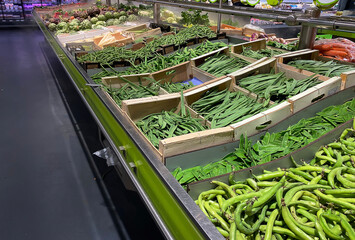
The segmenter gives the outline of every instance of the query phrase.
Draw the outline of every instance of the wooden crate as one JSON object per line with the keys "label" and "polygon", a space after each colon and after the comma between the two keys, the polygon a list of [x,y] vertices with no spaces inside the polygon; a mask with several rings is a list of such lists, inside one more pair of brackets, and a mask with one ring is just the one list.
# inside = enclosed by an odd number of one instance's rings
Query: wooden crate
{"label": "wooden crate", "polygon": [[[279,57],[278,60],[281,66],[284,65],[285,68],[291,69],[293,70],[309,76],[314,74],[315,73],[305,70],[298,69],[292,66],[287,65],[288,62],[298,60],[313,60],[326,62],[330,61],[334,61],[343,64],[347,65],[351,65],[355,67],[355,63],[350,63],[348,62],[335,60],[328,58],[320,56],[318,50],[307,50],[309,51],[299,52],[295,52],[294,54],[290,54],[285,56]],[[342,73],[341,76],[342,82],[341,86],[341,90],[355,85],[355,71],[348,71],[350,72]],[[324,77],[323,76],[319,78],[322,80],[325,78],[330,79],[326,77]]]}
{"label": "wooden crate", "polygon": [[[292,114],[309,105],[314,102],[337,92],[341,90],[341,80],[338,76],[337,78],[329,78],[325,81],[322,81],[317,85],[288,99],[287,102],[284,102],[270,109],[242,122],[241,122],[231,126],[237,129],[234,134],[237,140],[243,132],[247,132],[248,135],[252,135],[259,132],[258,128],[262,125],[270,127],[288,117]],[[232,76],[234,83],[238,85],[238,81],[243,78],[253,75],[259,74],[268,73],[273,69],[275,73],[284,72],[286,76],[297,80],[307,78],[309,76],[294,70],[286,68],[278,63],[276,59],[269,59],[263,63]]]}
{"label": "wooden crate", "polygon": [[[237,44],[232,46],[231,48],[231,52],[236,54],[239,57],[249,61],[250,62],[256,61],[257,59],[241,55],[242,51],[243,53],[243,48],[250,47],[251,50],[255,51],[263,49],[269,48],[271,47],[267,46],[267,40],[265,39],[261,39],[253,41],[239,44]],[[279,49],[276,50],[284,51],[284,53],[282,54],[276,55],[273,57],[277,58],[280,56],[284,55],[289,53],[290,52],[285,50]]]}
{"label": "wooden crate", "polygon": [[[215,77],[203,71],[199,71],[200,69],[191,66],[191,62],[185,62],[175,66],[162,70],[152,73],[151,76],[154,80],[159,81],[162,83],[170,82],[175,83],[177,83],[189,80],[193,78],[194,77],[198,79],[202,82],[205,83],[215,79]],[[198,87],[200,85],[198,85],[194,87]]]}
{"label": "wooden crate", "polygon": [[[135,127],[148,143],[154,151],[158,152],[162,158],[160,159],[164,163],[164,159],[170,154],[181,154],[183,149],[178,148],[182,144],[175,145],[174,140],[175,137],[160,140],[159,149],[156,149],[148,139],[144,135],[141,130],[134,124],[146,116],[153,113],[158,113],[164,111],[169,111],[173,109],[178,109],[174,112],[179,112],[181,107],[181,99],[180,94],[168,94],[163,96],[140,99],[128,100],[122,101],[122,109],[125,113],[129,120]],[[186,109],[190,112],[191,116],[195,118],[200,118],[203,120],[201,124],[206,125],[206,121],[201,117],[194,111],[186,105]],[[166,142],[162,143],[163,140],[167,140]],[[185,137],[190,134],[186,134]]]}
{"label": "wooden crate", "polygon": [[234,141],[239,140],[242,134],[248,136],[256,134],[264,130],[264,128],[272,126],[285,119],[291,115],[291,104],[288,102],[283,102],[267,110],[257,114],[252,117],[231,125],[234,131]]}
{"label": "wooden crate", "polygon": [[342,90],[342,78],[340,77],[334,77],[324,82],[309,89],[308,89],[304,92],[292,97],[288,100],[291,104],[291,109],[293,113],[295,113],[315,102],[330,95],[334,94],[339,91]]}
{"label": "wooden crate", "polygon": [[[304,97],[304,93],[309,91],[313,92],[312,89],[324,89],[324,85],[328,86],[328,82],[333,81],[328,78],[327,81],[320,81],[320,84],[307,90],[303,93],[301,93],[293,97],[295,100],[291,101],[292,97],[285,102],[283,102],[269,109],[241,122],[231,125],[231,127],[235,129],[234,135],[235,139],[240,139],[241,134],[245,134],[250,135],[256,134],[261,131],[265,127],[269,127],[274,125],[290,116],[293,112],[294,114],[295,107],[298,108],[298,102],[308,101]],[[294,71],[279,65],[279,64],[275,58],[271,58],[260,64],[246,70],[238,73],[231,76],[234,82],[234,84],[238,85],[238,81],[246,77],[259,74],[269,73],[273,69],[275,73],[284,72],[287,77],[296,79],[297,80],[303,79],[308,77],[308,75],[305,75],[297,71]],[[319,99],[323,97],[327,96],[332,93],[322,95],[324,90],[320,96],[311,95],[314,97],[311,99],[318,97]],[[340,81],[338,81],[338,87],[332,90],[336,92],[340,90]],[[246,94],[253,94],[248,89]],[[303,108],[312,102],[310,102],[306,105],[302,105]],[[297,101],[294,103],[296,99]]]}
{"label": "wooden crate", "polygon": [[[142,73],[144,74],[126,75],[121,76],[135,84],[139,85],[140,83],[144,86],[146,86],[150,84],[152,82],[147,79],[148,78],[152,79],[152,78],[151,74],[147,73]],[[106,77],[102,78],[102,83],[106,86],[112,88],[120,88],[127,84],[125,81],[120,78],[116,76],[112,76],[110,77]],[[158,92],[158,95],[163,95],[167,94],[167,91],[161,88],[160,88]],[[150,98],[152,97],[147,97],[145,98],[139,98],[142,99]]]}
{"label": "wooden crate", "polygon": [[[234,82],[238,85],[238,80],[253,75],[268,73],[273,69],[275,73],[284,72],[285,72],[286,76],[297,80],[306,78],[310,76],[301,72],[291,69],[286,66],[282,64],[278,63],[277,59],[273,58],[271,58],[254,65],[254,66],[251,67],[243,69],[243,71],[240,71],[229,75],[232,79],[233,77]],[[323,79],[318,79],[321,80],[325,80],[323,81],[330,79],[330,78],[318,75],[315,75]]]}
{"label": "wooden crate", "polygon": [[104,37],[102,36],[98,36],[93,38],[93,41],[96,46],[100,49],[102,49],[108,47],[114,46],[115,47],[121,47],[125,45],[133,42],[133,41],[132,37],[127,37],[121,34],[123,33],[119,32],[116,32],[112,34],[111,35],[117,40],[108,44],[104,44],[102,47],[98,45],[102,39]]}
{"label": "wooden crate", "polygon": [[[212,146],[214,146],[230,142],[233,140],[233,129],[229,127],[223,127],[225,128],[211,129],[170,138],[160,140],[159,145],[159,149],[154,148],[154,146],[149,143],[162,157],[162,160],[166,165],[165,158],[193,151]],[[130,121],[134,123],[146,116],[152,113],[160,112],[164,110],[168,111],[174,108],[180,109],[180,94],[169,94],[162,96],[147,98],[142,101],[142,99],[138,100],[127,100],[122,102],[122,109],[130,119]],[[208,126],[208,122],[186,104],[186,108],[190,111],[191,116],[203,119],[203,124]],[[230,81],[232,79],[226,79]],[[143,133],[139,130],[142,135]]]}
{"label": "wooden crate", "polygon": [[[148,78],[152,79],[152,75],[148,73],[142,73],[144,74],[126,75],[121,76],[135,84],[139,85],[140,83],[144,86],[146,86],[150,84],[152,82],[146,78]],[[127,84],[123,79],[116,76],[111,76],[113,77],[106,77],[102,78],[102,82],[105,86],[113,88],[120,88]],[[159,95],[163,95],[167,94],[167,91],[161,88],[160,87],[158,94]],[[142,99],[150,98],[152,97],[147,97],[145,98],[139,98]]]}
{"label": "wooden crate", "polygon": [[[228,47],[225,47],[221,48],[211,52],[195,58],[191,59],[191,63],[194,68],[197,68],[204,63],[208,58],[218,54],[225,55],[232,58],[240,58],[245,60],[251,64],[243,68],[237,70],[236,72],[243,71],[243,69],[249,68],[249,67],[259,63],[265,60],[266,59],[256,60],[252,60],[248,59],[243,56],[239,55],[239,57],[237,54],[230,52]],[[208,73],[200,69],[199,70],[208,74],[210,73]],[[231,74],[230,72],[228,75]]]}
{"label": "wooden crate", "polygon": [[[195,89],[191,89],[185,92],[184,95],[186,100],[186,104],[189,106],[204,96],[206,92],[210,91],[214,89],[218,91],[222,91],[228,89],[228,91],[233,92],[240,92],[246,96],[253,99],[257,99],[257,95],[246,90],[238,86],[237,86],[233,83],[233,79],[229,77],[218,79],[217,79],[205,85]],[[263,102],[262,98],[257,100],[259,102]],[[207,119],[207,125],[210,126],[210,123]],[[273,104],[272,102],[269,104]]]}
{"label": "wooden crate", "polygon": [[[109,77],[103,77],[102,79],[102,83],[106,86],[114,88],[120,88],[127,84],[127,83],[120,78],[116,76],[111,76]],[[129,75],[121,76],[136,84],[139,84],[141,81],[144,86],[149,84],[149,81],[146,80],[146,78],[151,78],[151,75],[148,73],[145,73],[141,74]]]}
{"label": "wooden crate", "polygon": [[[243,32],[242,28],[239,28],[225,24],[221,24],[221,27],[220,32],[224,33],[228,35],[242,35],[243,33]],[[217,26],[210,26],[211,30],[216,31],[217,31]]]}

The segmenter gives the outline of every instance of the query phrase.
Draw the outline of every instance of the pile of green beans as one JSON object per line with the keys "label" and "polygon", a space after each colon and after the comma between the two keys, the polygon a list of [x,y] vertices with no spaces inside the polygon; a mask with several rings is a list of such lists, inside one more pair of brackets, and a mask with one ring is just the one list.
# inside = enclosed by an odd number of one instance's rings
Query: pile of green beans
{"label": "pile of green beans", "polygon": [[214,223],[220,233],[230,240],[257,239],[262,240],[302,239],[309,240],[318,239],[322,240],[333,239],[355,239],[354,225],[355,221],[355,138],[355,133],[353,129],[348,129],[343,132],[338,142],[332,143],[324,147],[322,151],[316,153],[314,158],[310,164],[298,165],[294,168],[282,169],[275,171],[267,171],[263,174],[247,179],[242,182],[236,182],[232,173],[229,178],[229,185],[219,181],[212,181],[216,188],[201,193],[195,202],[209,219]]}
{"label": "pile of green beans", "polygon": [[151,81],[148,85],[144,86],[143,86],[141,81],[138,85],[122,77],[120,77],[120,78],[127,83],[120,88],[113,88],[102,85],[103,90],[105,90],[120,107],[123,100],[135,99],[153,96],[157,96],[159,93],[160,88],[160,84],[153,79],[147,78],[142,79],[145,80],[151,80]]}
{"label": "pile of green beans", "polygon": [[167,91],[169,93],[174,93],[183,91],[191,88],[195,86],[190,82],[186,83],[181,83],[177,82],[177,83],[168,82],[161,85],[161,87]]}
{"label": "pile of green beans", "polygon": [[283,72],[276,74],[272,73],[268,74],[260,74],[244,78],[238,81],[238,85],[258,95],[258,97],[269,99],[275,102],[279,102],[283,101],[316,85],[320,83],[317,77],[312,76],[304,79],[298,80],[291,78],[287,78]]}
{"label": "pile of green beans", "polygon": [[191,59],[226,46],[228,46],[222,42],[213,42],[206,41],[195,48],[184,48],[177,51],[169,55],[163,56],[159,55],[149,60],[146,57],[143,62],[138,65],[134,65],[134,64],[125,71],[119,72],[112,70],[110,71],[104,68],[102,72],[96,73],[90,77],[95,81],[99,81],[103,77],[112,76],[127,75],[145,73],[150,73],[174,66],[181,63],[188,61]]}
{"label": "pile of green beans", "polygon": [[202,119],[193,118],[185,107],[184,99],[181,91],[181,108],[178,114],[174,113],[176,109],[172,109],[171,111],[163,111],[159,113],[154,113],[149,115],[145,117],[141,120],[136,123],[137,126],[144,134],[155,147],[159,149],[159,140],[172,137],[205,130],[207,128],[201,124]]}
{"label": "pile of green beans", "polygon": [[229,56],[217,54],[207,59],[202,65],[201,65],[197,67],[217,77],[220,77],[236,71],[250,64],[250,63],[242,59],[229,57]]}
{"label": "pile of green beans", "polygon": [[216,36],[216,33],[211,30],[210,28],[202,26],[192,26],[194,27],[184,29],[174,35],[169,35],[161,36],[146,44],[146,46],[135,51],[122,47],[108,47],[102,50],[91,52],[78,58],[78,62],[95,62],[103,64],[107,64],[111,65],[116,61],[128,61],[134,63],[137,58],[143,59],[148,58],[154,57],[156,54],[156,52],[161,46],[174,44],[176,46],[184,44],[188,39],[199,37],[206,37],[210,38]]}
{"label": "pile of green beans", "polygon": [[258,50],[256,51],[253,50],[249,47],[243,47],[243,51],[241,54],[241,55],[255,59],[259,60],[265,57],[272,57],[280,54],[285,53],[285,52],[281,50],[267,49],[268,48]]}
{"label": "pile of green beans", "polygon": [[127,61],[131,61],[133,62],[138,58],[150,57],[152,54],[152,52],[147,50],[146,48],[142,48],[136,51],[133,51],[129,49],[127,49],[123,47],[107,47],[102,50],[91,52],[82,56],[78,58],[78,62],[82,63],[83,62],[92,62],[111,65],[115,62],[126,60]]}
{"label": "pile of green beans", "polygon": [[340,76],[341,74],[342,73],[355,70],[355,66],[340,64],[332,61],[326,62],[317,61],[311,60],[295,60],[297,61],[292,61],[287,64],[295,67],[299,69],[306,70],[319,74],[329,77]]}
{"label": "pile of green beans", "polygon": [[256,99],[253,99],[245,95],[240,92],[231,92],[226,89],[222,91],[213,90],[206,92],[204,96],[192,104],[191,103],[191,107],[205,118],[211,122],[211,128],[225,127],[233,123],[239,122],[256,114],[268,108],[268,102],[258,103]]}
{"label": "pile of green beans", "polygon": [[351,119],[355,116],[355,98],[341,105],[328,107],[323,110],[314,117],[301,120],[297,123],[280,132],[272,133],[267,132],[262,136],[260,140],[253,144],[247,138],[242,136],[240,139],[239,145],[236,149],[217,162],[210,163],[204,166],[198,166],[183,170],[180,168],[174,169],[175,177],[178,173],[179,178],[176,178],[182,185],[216,176],[221,174],[230,173],[232,168],[238,170],[268,162],[284,156],[312,142],[341,124]]}

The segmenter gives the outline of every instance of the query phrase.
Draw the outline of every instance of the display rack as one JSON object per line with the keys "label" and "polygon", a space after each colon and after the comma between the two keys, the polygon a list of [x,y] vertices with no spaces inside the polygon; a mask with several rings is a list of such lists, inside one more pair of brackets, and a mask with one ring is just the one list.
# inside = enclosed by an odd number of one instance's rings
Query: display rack
{"label": "display rack", "polygon": [[23,22],[30,19],[32,15],[33,8],[36,7],[42,7],[66,4],[74,3],[78,3],[80,1],[76,0],[0,0],[1,15],[0,18],[2,22]]}
{"label": "display rack", "polygon": [[[43,32],[46,38],[56,53],[61,63],[65,68],[73,84],[96,121],[112,152],[116,163],[114,167],[121,176],[125,176],[133,183],[133,187],[141,197],[164,235],[168,239],[223,239],[214,226],[206,217],[188,194],[175,179],[161,161],[159,156],[129,122],[126,114],[117,108],[115,103],[95,83],[83,69],[66,48],[61,45],[53,33],[48,30],[39,15],[35,11],[34,16],[37,23]],[[350,30],[355,31],[355,24],[339,19],[320,18],[316,10],[310,10],[304,13],[299,11],[258,9],[244,7],[222,6],[221,2],[216,4],[211,4],[183,1],[139,0],[139,2],[154,4],[154,19],[156,23],[160,23],[160,5],[165,5],[190,9],[196,9],[223,14],[252,17],[280,22],[293,26],[302,25],[301,36],[302,40],[300,44],[302,48],[310,46],[314,40],[315,31],[319,28]],[[185,156],[172,156],[177,158]]]}
{"label": "display rack", "polygon": [[24,21],[25,17],[25,13],[23,4],[22,0],[0,0],[1,15],[1,19],[3,22],[10,21]]}
{"label": "display rack", "polygon": [[[309,8],[304,12],[297,10],[260,9],[246,7],[232,6],[226,6],[222,4],[222,0],[218,3],[205,3],[192,1],[158,0],[137,0],[135,1],[153,5],[155,10],[160,9],[159,5],[165,5],[175,7],[212,12],[216,13],[254,18],[258,18],[262,20],[267,20],[284,23],[290,26],[302,26],[299,47],[301,49],[312,48],[315,39],[317,28],[341,31],[355,31],[355,23],[353,17],[351,21],[342,19],[342,17],[321,17],[320,14],[321,11],[317,8]],[[154,19],[158,24],[160,21],[160,14],[154,14]],[[217,28],[219,32],[221,22],[219,16],[219,20],[217,23]]]}

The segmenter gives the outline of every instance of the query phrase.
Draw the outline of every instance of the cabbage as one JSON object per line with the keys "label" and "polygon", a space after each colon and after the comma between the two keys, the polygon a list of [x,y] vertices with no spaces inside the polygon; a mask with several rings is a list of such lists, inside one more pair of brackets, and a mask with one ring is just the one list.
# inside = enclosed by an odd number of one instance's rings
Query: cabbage
{"label": "cabbage", "polygon": [[114,18],[118,19],[120,17],[120,13],[118,12],[114,12],[113,15]]}
{"label": "cabbage", "polygon": [[123,23],[127,21],[127,17],[125,16],[121,16],[119,19],[120,23]]}
{"label": "cabbage", "polygon": [[169,17],[165,20],[169,23],[171,23],[175,22],[175,19],[173,17]]}
{"label": "cabbage", "polygon": [[99,21],[95,24],[98,25],[106,26],[106,22],[104,21]]}
{"label": "cabbage", "polygon": [[98,20],[101,21],[106,21],[106,17],[104,15],[100,14],[98,17]]}
{"label": "cabbage", "polygon": [[127,20],[130,21],[137,21],[138,19],[139,18],[135,15],[129,15]]}
{"label": "cabbage", "polygon": [[127,16],[127,13],[125,11],[121,11],[119,12],[120,16]]}
{"label": "cabbage", "polygon": [[114,17],[113,16],[112,12],[106,12],[105,15],[106,19],[110,19]]}
{"label": "cabbage", "polygon": [[100,29],[104,27],[103,25],[93,25],[93,27],[91,28],[96,29]]}
{"label": "cabbage", "polygon": [[57,27],[58,26],[54,23],[50,23],[48,26],[49,30],[51,31],[55,31]]}
{"label": "cabbage", "polygon": [[89,20],[85,19],[81,24],[81,28],[84,29],[91,29],[92,28],[92,24]]}
{"label": "cabbage", "polygon": [[106,21],[106,25],[109,26],[115,25],[114,24],[115,19],[114,21],[114,19],[110,19]]}
{"label": "cabbage", "polygon": [[168,10],[164,10],[162,13],[162,16],[165,18],[174,17],[174,13],[172,11]]}
{"label": "cabbage", "polygon": [[73,21],[72,19],[70,23],[72,23],[78,25],[80,24],[80,21],[77,19],[73,19]]}
{"label": "cabbage", "polygon": [[68,24],[65,22],[60,22],[57,26],[57,30],[59,31],[64,30],[65,32],[68,28]]}
{"label": "cabbage", "polygon": [[98,18],[94,17],[92,19],[91,17],[91,22],[92,24],[96,24],[98,22]]}
{"label": "cabbage", "polygon": [[121,22],[117,19],[114,19],[114,21],[113,25],[119,25],[120,23]]}
{"label": "cabbage", "polygon": [[138,12],[138,15],[144,17],[149,17],[153,16],[153,12],[148,10],[142,10]]}

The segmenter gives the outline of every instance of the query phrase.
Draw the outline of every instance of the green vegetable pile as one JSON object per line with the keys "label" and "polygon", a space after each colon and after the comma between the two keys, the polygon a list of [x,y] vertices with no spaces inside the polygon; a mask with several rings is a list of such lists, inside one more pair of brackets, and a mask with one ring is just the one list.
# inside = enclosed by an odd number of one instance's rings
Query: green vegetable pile
{"label": "green vegetable pile", "polygon": [[215,225],[220,233],[229,240],[250,239],[266,240],[301,239],[309,240],[318,239],[322,240],[333,239],[355,239],[354,225],[355,221],[355,172],[354,129],[346,129],[338,141],[325,146],[322,151],[317,152],[310,164],[298,165],[294,168],[280,169],[250,178],[242,182],[236,182],[231,173],[228,184],[218,181],[212,181],[216,188],[201,193],[196,201],[202,211]]}
{"label": "green vegetable pile", "polygon": [[157,96],[159,92],[160,88],[160,84],[153,79],[147,78],[142,79],[144,80],[151,81],[148,85],[144,86],[143,87],[142,82],[139,82],[139,84],[136,84],[123,77],[120,77],[120,79],[127,83],[120,88],[113,88],[102,85],[103,90],[105,90],[120,107],[123,100],[135,99],[153,96]]}
{"label": "green vegetable pile", "polygon": [[181,168],[175,169],[173,173],[176,178],[182,185],[231,172],[232,169],[238,170],[268,162],[284,156],[308,144],[343,123],[351,119],[355,116],[355,99],[338,106],[331,106],[318,113],[315,117],[301,120],[297,123],[280,132],[272,133],[265,133],[260,140],[253,144],[247,138],[242,136],[240,139],[239,147],[219,161],[202,166],[197,166],[189,169],[181,170]]}
{"label": "green vegetable pile", "polygon": [[111,6],[93,6],[87,9],[78,9],[71,11],[65,12],[61,9],[55,10],[53,15],[48,14],[41,16],[49,29],[57,34],[68,33],[74,33],[81,30],[98,29],[107,26],[117,25],[122,24],[127,21],[138,21],[138,8],[135,6],[131,6],[120,4],[115,7]]}
{"label": "green vegetable pile", "polygon": [[182,92],[181,93],[181,108],[179,114],[174,113],[176,109],[172,109],[171,111],[163,111],[159,113],[154,113],[147,116],[138,122],[136,124],[139,128],[157,149],[159,146],[159,140],[172,137],[205,130],[205,127],[201,123],[202,119],[193,118],[185,107],[184,100]]}
{"label": "green vegetable pile", "polygon": [[243,47],[243,52],[240,54],[247,57],[253,58],[258,60],[263,58],[266,57],[272,57],[280,54],[285,53],[285,52],[281,50],[265,49],[258,50],[256,51],[250,49],[252,48],[248,47]]}
{"label": "green vegetable pile", "polygon": [[197,67],[217,77],[220,77],[236,71],[250,64],[250,63],[242,59],[229,57],[229,56],[217,54],[207,59],[202,65],[201,65]]}
{"label": "green vegetable pile", "polygon": [[213,43],[208,41],[206,41],[195,48],[184,48],[177,51],[169,55],[164,56],[160,55],[157,55],[153,58],[149,60],[146,58],[142,63],[138,65],[134,65],[134,64],[125,71],[119,72],[112,69],[110,71],[104,68],[102,72],[96,73],[90,77],[96,82],[100,82],[102,77],[110,76],[123,75],[127,75],[143,73],[149,73],[165,69],[190,60],[191,59],[226,46],[226,44],[222,42],[217,42]]}
{"label": "green vegetable pile", "polygon": [[194,10],[190,9],[187,11],[182,11],[181,14],[181,18],[182,16],[180,23],[184,25],[202,25],[209,26],[209,18],[207,13],[205,14],[201,14],[202,11],[200,10]]}
{"label": "green vegetable pile", "polygon": [[183,91],[188,89],[194,87],[193,83],[192,82],[184,83],[178,83],[180,82],[175,83],[169,82],[167,82],[161,85],[161,87],[167,91],[169,93],[174,93]]}
{"label": "green vegetable pile", "polygon": [[292,78],[287,78],[283,72],[281,72],[276,74],[272,73],[268,74],[260,74],[244,78],[238,81],[238,85],[258,95],[258,97],[269,99],[275,102],[280,102],[285,100],[304,91],[309,88],[319,84],[318,78],[312,76],[305,79],[300,80],[296,80]]}
{"label": "green vegetable pile", "polygon": [[341,74],[342,73],[355,70],[355,67],[350,65],[339,64],[333,61],[325,62],[310,60],[295,60],[297,61],[292,61],[287,64],[295,67],[299,69],[306,70],[319,74],[329,77],[340,76]]}
{"label": "green vegetable pile", "polygon": [[225,90],[218,92],[217,90],[213,90],[208,92],[201,98],[192,104],[191,103],[191,107],[205,118],[211,122],[211,128],[225,127],[233,123],[239,122],[256,114],[268,108],[268,102],[258,103],[257,100],[246,96],[240,92],[232,92]]}
{"label": "green vegetable pile", "polygon": [[175,45],[180,45],[184,43],[188,40],[192,38],[201,37],[207,37],[209,38],[217,36],[212,30],[207,27],[198,26],[194,26],[190,28],[186,28],[174,35],[168,35],[159,37],[148,43],[144,47],[140,49],[135,51],[121,47],[109,47],[102,50],[97,51],[89,53],[78,58],[78,62],[97,62],[103,64],[112,64],[116,61],[120,61],[124,60],[134,62],[137,58],[142,59],[154,57],[156,54],[157,50],[161,48],[161,46],[174,44]]}
{"label": "green vegetable pile", "polygon": [[290,51],[296,51],[298,47],[298,40],[295,41],[287,44],[280,43],[276,41],[268,41],[267,44],[269,46]]}
{"label": "green vegetable pile", "polygon": [[115,88],[107,87],[106,85],[102,85],[103,90],[105,90],[113,99],[120,107],[123,100],[135,99],[159,95],[160,88],[164,89],[170,93],[180,92],[188,89],[194,86],[191,82],[187,83],[177,83],[167,82],[162,84],[160,81],[155,81],[154,79],[147,77],[143,77],[142,81],[146,81],[150,82],[146,85],[143,85],[141,80],[138,84],[134,83],[125,78],[119,76],[120,79],[127,83],[120,88]]}

